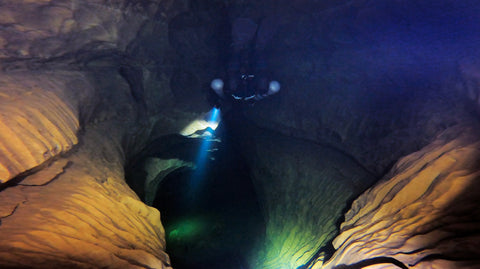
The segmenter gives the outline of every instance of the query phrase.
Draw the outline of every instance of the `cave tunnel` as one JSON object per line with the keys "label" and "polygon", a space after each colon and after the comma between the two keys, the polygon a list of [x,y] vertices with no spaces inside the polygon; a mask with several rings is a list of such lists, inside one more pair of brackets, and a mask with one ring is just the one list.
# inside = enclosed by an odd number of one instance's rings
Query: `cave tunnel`
{"label": "cave tunnel", "polygon": [[8,0],[0,1],[0,268],[77,268],[280,269],[399,268],[480,268],[480,198],[480,33],[480,5],[474,0],[457,1],[275,0],[258,1],[242,0]]}
{"label": "cave tunnel", "polygon": [[[226,133],[223,122],[217,129],[218,118],[207,134],[203,129],[188,136],[172,135],[161,137],[153,141],[126,167],[126,181],[144,202],[158,209],[162,214],[168,253],[175,268],[246,268],[248,255],[264,237],[265,226],[248,167],[236,145]],[[220,113],[218,109],[213,109],[216,113]]]}

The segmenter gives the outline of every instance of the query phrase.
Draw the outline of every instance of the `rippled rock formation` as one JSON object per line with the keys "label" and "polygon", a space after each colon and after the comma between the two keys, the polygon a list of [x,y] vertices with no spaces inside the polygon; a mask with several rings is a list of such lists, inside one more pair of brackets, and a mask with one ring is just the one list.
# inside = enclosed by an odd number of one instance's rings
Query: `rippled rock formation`
{"label": "rippled rock formation", "polygon": [[[78,143],[77,133],[80,127],[80,104],[90,101],[89,97],[94,89],[84,75],[78,72],[31,72],[21,71],[4,74],[0,77],[1,82],[0,87],[1,94],[0,99],[2,116],[0,122],[2,131],[0,135],[1,139],[0,156],[0,183],[4,183],[23,172],[32,169],[58,155],[67,152]],[[79,93],[73,96],[66,91],[74,89]],[[67,87],[73,83],[76,83],[76,87]]]}
{"label": "rippled rock formation", "polygon": [[[168,190],[187,191],[185,176],[178,187],[171,179],[171,173],[196,168],[195,157],[200,140],[183,144],[188,159],[175,156],[167,137],[178,138],[183,128],[211,108],[208,83],[224,71],[230,42],[229,24],[234,17],[250,15],[257,20],[274,14],[279,28],[265,52],[272,75],[282,83],[282,92],[253,105],[222,107],[225,118],[221,128],[223,141],[236,156],[230,162],[216,162],[218,177],[224,185],[212,183],[217,195],[224,194],[231,173],[235,173],[235,184],[248,180],[250,193],[244,197],[231,185],[236,214],[226,215],[228,202],[198,220],[200,234],[182,237],[181,232],[190,228],[184,222],[170,223],[173,246],[178,257],[204,262],[216,269],[228,264],[254,268],[458,268],[479,268],[478,256],[480,137],[479,125],[480,73],[478,25],[480,11],[476,1],[336,1],[315,1],[89,0],[3,0],[0,6],[0,268],[172,268],[160,211],[145,204],[154,204],[167,196],[158,198],[163,180],[169,180]],[[208,236],[230,243],[229,236],[245,245],[223,247]],[[254,214],[247,205],[257,206],[258,199],[262,213]],[[229,254],[242,252],[232,264]],[[186,246],[198,237],[193,248]],[[124,177],[133,175],[127,185]],[[172,199],[183,200],[181,193]]]}
{"label": "rippled rock formation", "polygon": [[138,105],[132,96],[135,92],[117,71],[118,63],[114,55],[121,55],[145,22],[155,14],[159,2],[143,2],[117,1],[116,5],[108,1],[3,1],[0,5],[0,52],[2,72],[0,76],[0,182],[4,183],[0,187],[0,268],[95,268],[99,267],[118,268],[170,268],[169,258],[165,251],[164,232],[158,210],[144,205],[124,181],[125,147],[138,114],[133,112]]}
{"label": "rippled rock formation", "polygon": [[324,265],[318,264],[313,268],[344,268],[339,265],[364,264],[379,264],[377,268],[390,268],[394,265],[403,264],[403,268],[478,268],[480,252],[478,246],[478,229],[480,222],[478,205],[480,201],[478,194],[480,187],[480,131],[478,123],[470,126],[455,126],[440,134],[435,141],[421,150],[402,158],[382,181],[367,191],[354,201],[341,226],[340,234],[334,239],[335,255]]}
{"label": "rippled rock formation", "polygon": [[[89,130],[82,137],[86,143],[66,156],[56,158],[54,162],[44,167],[41,171],[25,177],[16,185],[0,191],[0,231],[2,235],[0,241],[0,267],[28,268],[97,268],[101,267],[116,268],[169,268],[169,259],[165,251],[164,231],[160,221],[159,211],[143,204],[124,181],[121,151],[117,143],[109,140],[114,137],[103,136],[104,131]],[[98,146],[98,141],[103,141],[102,146]]]}

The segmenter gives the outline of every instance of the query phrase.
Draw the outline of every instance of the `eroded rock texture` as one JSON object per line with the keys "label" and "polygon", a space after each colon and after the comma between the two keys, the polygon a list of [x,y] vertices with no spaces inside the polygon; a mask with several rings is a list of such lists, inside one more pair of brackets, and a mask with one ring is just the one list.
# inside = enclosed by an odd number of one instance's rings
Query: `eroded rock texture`
{"label": "eroded rock texture", "polygon": [[[245,110],[248,118],[260,127],[284,134],[290,138],[295,137],[318,149],[316,154],[304,153],[305,163],[329,154],[318,148],[318,144],[327,144],[346,153],[374,175],[383,176],[399,158],[422,149],[426,151],[434,148],[426,147],[444,130],[459,124],[468,125],[469,118],[479,118],[474,110],[478,109],[478,57],[476,51],[471,49],[471,44],[480,44],[478,36],[469,31],[479,20],[476,5],[471,2],[458,5],[452,1],[437,2],[387,1],[380,3],[373,1],[338,2],[335,6],[306,8],[297,1],[278,6],[284,20],[279,34],[275,35],[269,54],[274,75],[282,81],[282,93]],[[332,191],[324,193],[324,188],[337,188],[328,179],[317,185],[324,175],[333,176],[325,171],[314,173],[310,181],[302,181],[303,163],[296,164],[298,176],[288,175],[287,171],[296,171],[282,161],[294,159],[293,154],[276,158],[289,150],[282,143],[272,142],[284,150],[270,146],[270,150],[266,149],[271,141],[258,140],[253,147],[259,154],[249,152],[246,156],[268,156],[266,160],[255,161],[252,168],[262,194],[268,197],[266,204],[272,203],[266,212],[267,235],[275,239],[267,240],[265,251],[273,254],[264,256],[260,268],[293,268],[309,262],[307,256],[320,250],[321,245],[300,243],[301,232],[289,238],[284,236],[307,223],[320,223],[312,229],[322,242],[332,230],[319,231],[332,215],[341,212],[328,209]],[[370,238],[360,226],[357,237],[351,239],[355,242],[364,239],[364,252],[346,251],[342,248],[335,254],[344,257],[360,255],[372,257],[378,241],[383,243],[382,239]],[[326,203],[319,202],[304,211],[291,209],[301,202],[318,200]],[[284,224],[301,214],[297,226],[282,230]],[[297,200],[289,191],[296,188],[300,194],[306,188],[316,191],[304,192]],[[427,255],[426,260],[442,260],[442,255]],[[332,261],[332,265],[353,264],[353,262]],[[339,167],[340,172],[347,169],[336,163],[331,167]],[[421,188],[423,180],[410,186]],[[395,214],[385,218],[391,219],[394,227]],[[474,242],[477,238],[473,236],[464,241]],[[425,263],[418,263],[418,267],[429,268]],[[264,165],[276,159],[279,164]],[[320,211],[331,212],[324,216]],[[421,208],[421,198],[416,201]],[[282,199],[289,202],[282,206]],[[334,247],[340,247],[338,239]],[[322,263],[316,262],[319,269]],[[347,195],[343,201],[347,204]],[[326,258],[320,255],[319,260]]]}
{"label": "eroded rock texture", "polygon": [[[0,81],[0,183],[0,218],[0,268],[170,268],[170,262],[165,250],[164,232],[158,211],[142,203],[124,181],[125,151],[140,147],[147,138],[137,139],[132,135],[146,126],[133,127],[138,121],[146,123],[146,105],[142,99],[143,87],[129,84],[136,82],[143,83],[142,73],[125,60],[126,47],[134,38],[142,25],[157,12],[158,1],[1,1],[0,6],[0,55],[2,59]],[[134,140],[138,145],[130,147]]]}
{"label": "eroded rock texture", "polygon": [[[249,254],[247,264],[254,268],[296,268],[313,264],[314,268],[359,267],[375,263],[377,268],[405,266],[416,268],[478,268],[478,178],[479,148],[477,124],[480,95],[477,28],[479,10],[476,1],[362,1],[241,1],[19,0],[0,1],[0,184],[0,267],[81,268],[170,268],[170,262],[165,250],[165,237],[158,211],[143,204],[124,182],[124,164],[150,142],[178,132],[200,113],[209,110],[206,94],[210,80],[224,70],[229,42],[227,24],[236,17],[250,15],[257,19],[274,14],[279,26],[265,52],[273,76],[283,84],[281,93],[256,104],[237,109],[240,120],[230,117],[231,137],[248,164],[262,206],[266,232]],[[179,167],[194,166],[182,159],[167,162],[153,158],[147,168],[160,176],[148,178],[146,186],[155,189],[164,176]],[[352,200],[401,157],[406,155],[381,182],[358,198],[348,213],[333,244],[337,250],[328,262],[326,247],[338,232],[337,222]],[[145,180],[139,188],[145,192]],[[155,199],[152,191],[147,201]]]}
{"label": "eroded rock texture", "polygon": [[285,136],[277,133],[259,129],[246,123],[236,124],[237,128],[231,136],[233,140],[243,137],[247,138],[241,144],[242,152],[250,166],[254,184],[261,204],[266,226],[265,239],[257,244],[256,248],[251,251],[249,262],[251,268],[295,268],[309,263],[310,259],[319,258],[324,259],[329,242],[333,239],[337,232],[337,222],[347,206],[347,201],[353,198],[367,188],[375,180],[374,176],[362,167],[349,156],[331,147]]}
{"label": "eroded rock texture", "polygon": [[[5,75],[5,89],[2,97],[10,101],[11,106],[2,106],[4,119],[11,135],[2,137],[2,143],[7,148],[12,146],[12,151],[3,152],[1,162],[7,166],[15,161],[28,160],[31,155],[33,160],[23,166],[14,166],[15,170],[11,170],[8,179],[31,168],[35,170],[18,177],[2,187],[0,194],[0,265],[5,267],[74,268],[108,267],[117,268],[132,268],[139,267],[164,268],[170,262],[165,252],[164,234],[158,211],[143,204],[124,182],[123,169],[124,158],[120,142],[122,126],[110,121],[87,126],[82,134],[78,135],[80,106],[82,101],[94,102],[86,97],[95,90],[86,77],[78,73],[47,72],[28,74],[24,72]],[[67,93],[66,89],[79,91],[77,96]],[[81,146],[72,148],[80,138]]]}
{"label": "eroded rock texture", "polygon": [[[117,143],[108,142],[107,137],[95,131],[89,131],[84,137],[86,144],[65,157],[58,158],[50,165],[39,172],[26,177],[16,186],[7,188],[0,193],[0,231],[2,235],[0,241],[0,267],[71,268],[168,268],[169,259],[165,252],[164,231],[160,222],[159,211],[143,204],[124,182],[122,160]],[[98,141],[104,141],[103,146],[98,147]]]}
{"label": "eroded rock texture", "polygon": [[383,181],[356,199],[341,226],[340,235],[334,239],[335,254],[329,262],[322,266],[320,262],[313,268],[344,268],[338,265],[367,264],[379,264],[374,268],[397,268],[398,261],[408,268],[478,268],[479,262],[478,228],[480,224],[478,205],[480,201],[478,196],[480,175],[480,146],[478,125],[472,126],[457,126],[449,129],[438,136],[436,140],[424,148],[401,159]]}
{"label": "eroded rock texture", "polygon": [[[78,72],[31,72],[21,71],[1,75],[0,103],[1,117],[0,123],[1,127],[0,138],[1,142],[0,151],[0,183],[4,183],[19,174],[35,167],[57,155],[69,151],[78,141],[77,132],[79,128],[79,105],[83,102],[89,101],[88,96],[92,94],[93,89],[84,75]],[[72,95],[68,93],[66,89],[77,90],[77,94]]]}
{"label": "eroded rock texture", "polygon": [[0,25],[2,25],[0,32],[0,58],[49,58],[63,56],[83,50],[89,53],[98,49],[117,49],[124,50],[136,35],[139,28],[148,18],[154,14],[160,1],[75,1],[54,0],[38,1],[13,1],[7,0],[0,3]]}

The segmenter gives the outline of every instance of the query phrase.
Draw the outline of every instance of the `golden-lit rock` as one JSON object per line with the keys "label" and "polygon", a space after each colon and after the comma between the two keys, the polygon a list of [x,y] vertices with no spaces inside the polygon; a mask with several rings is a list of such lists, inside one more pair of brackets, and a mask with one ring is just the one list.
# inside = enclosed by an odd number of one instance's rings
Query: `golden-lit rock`
{"label": "golden-lit rock", "polygon": [[[93,90],[84,75],[77,73],[58,72],[55,74],[47,72],[12,72],[7,74],[0,75],[0,134],[0,183],[3,183],[16,176],[39,165],[53,157],[69,150],[78,142],[77,133],[79,126],[79,102],[84,101]],[[72,89],[82,91],[79,93],[66,95],[66,90],[70,84]]]}
{"label": "golden-lit rock", "polygon": [[165,251],[164,232],[158,211],[142,203],[124,181],[121,150],[119,151],[113,128],[109,127],[113,135],[105,135],[105,131],[88,130],[85,136],[85,144],[68,157],[61,157],[51,165],[38,172],[27,177],[17,185],[8,188],[0,192],[0,267],[18,268],[169,268],[169,259]]}
{"label": "golden-lit rock", "polygon": [[133,131],[130,124],[134,121],[133,105],[129,101],[128,84],[118,75],[116,63],[105,61],[100,72],[88,70],[86,62],[101,55],[122,54],[137,34],[141,25],[155,14],[159,2],[102,1],[8,0],[0,3],[0,75],[0,184],[0,204],[0,268],[169,268],[169,258],[165,251],[165,238],[159,212],[141,202],[124,181],[123,168],[125,158],[121,142]]}
{"label": "golden-lit rock", "polygon": [[[14,183],[0,186],[0,268],[169,268],[169,258],[165,251],[164,232],[158,211],[142,203],[124,181],[123,169],[124,155],[120,142],[127,128],[125,117],[120,123],[112,116],[107,120],[84,126],[82,134],[78,134],[79,123],[86,121],[91,112],[98,104],[92,97],[95,90],[85,75],[80,72],[58,71],[54,72],[26,71],[11,72],[1,75],[0,114],[2,132],[0,136],[1,150],[0,159],[2,179],[10,179],[16,176]],[[81,146],[73,147],[81,139]]]}
{"label": "golden-lit rock", "polygon": [[480,251],[478,231],[480,224],[479,194],[480,188],[480,134],[477,125],[452,127],[441,134],[436,140],[426,147],[401,159],[385,179],[356,199],[341,226],[341,233],[333,242],[336,252],[330,261],[322,267],[319,263],[316,268],[334,268],[339,265],[366,264],[378,264],[376,268],[393,268],[395,263],[410,268],[478,268]]}

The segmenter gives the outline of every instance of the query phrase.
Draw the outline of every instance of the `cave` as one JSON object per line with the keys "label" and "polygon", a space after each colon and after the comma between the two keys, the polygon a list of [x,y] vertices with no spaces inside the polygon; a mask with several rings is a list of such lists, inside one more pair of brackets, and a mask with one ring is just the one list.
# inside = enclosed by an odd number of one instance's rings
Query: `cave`
{"label": "cave", "polygon": [[480,51],[480,7],[476,1],[352,0],[262,0],[4,0],[0,4],[0,268],[80,268],[279,269],[402,268],[480,268]]}

